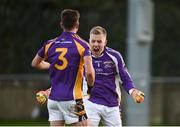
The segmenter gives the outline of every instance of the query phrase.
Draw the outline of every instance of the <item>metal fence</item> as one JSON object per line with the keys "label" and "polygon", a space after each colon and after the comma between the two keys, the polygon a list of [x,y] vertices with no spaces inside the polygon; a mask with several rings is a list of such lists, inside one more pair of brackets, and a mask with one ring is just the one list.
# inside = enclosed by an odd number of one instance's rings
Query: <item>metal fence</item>
{"label": "metal fence", "polygon": [[36,102],[35,97],[35,93],[39,90],[45,89],[49,87],[49,80],[48,75],[31,75],[24,74],[20,75],[0,75],[0,119],[24,119],[35,118],[39,116],[40,114],[40,109],[44,107],[39,107],[39,106]]}
{"label": "metal fence", "polygon": [[180,125],[180,86],[180,77],[156,77],[152,79],[151,92],[151,115],[150,113],[151,118],[151,122],[155,124],[162,124],[162,123],[166,125]]}
{"label": "metal fence", "polygon": [[[22,75],[0,75],[0,119],[29,119],[41,117],[47,117],[45,113],[44,114],[41,112],[47,112],[46,107],[47,106],[41,106],[36,103],[35,97],[35,93],[39,90],[45,89],[49,87],[50,87],[49,79],[48,75],[36,75],[24,74]],[[180,125],[180,100],[179,102],[180,95],[180,77],[153,77],[151,83],[150,95],[151,93],[150,102],[150,112],[151,124],[156,125],[161,124],[176,125]]]}

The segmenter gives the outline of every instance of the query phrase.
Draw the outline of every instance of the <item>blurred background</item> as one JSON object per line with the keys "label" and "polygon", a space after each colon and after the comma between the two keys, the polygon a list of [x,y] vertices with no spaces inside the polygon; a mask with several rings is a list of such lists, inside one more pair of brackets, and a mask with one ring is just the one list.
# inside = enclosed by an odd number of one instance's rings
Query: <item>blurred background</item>
{"label": "blurred background", "polygon": [[[146,122],[141,125],[180,125],[180,68],[180,14],[180,0],[143,0],[146,1],[150,1],[152,7],[150,11],[151,18],[145,23],[150,23],[149,28],[145,33],[149,31],[148,36],[139,41],[138,39],[133,39],[132,34],[133,29],[136,29],[137,27],[133,28],[133,21],[138,26],[138,17],[143,10],[141,12],[133,13],[133,6],[136,11],[138,6],[130,0],[0,0],[0,125],[48,125],[47,119],[48,115],[46,105],[40,105],[36,103],[35,94],[38,90],[43,90],[49,87],[48,71],[39,71],[31,68],[31,62],[37,51],[41,46],[44,41],[54,38],[62,32],[59,25],[60,17],[60,13],[64,8],[78,9],[81,15],[80,22],[80,29],[78,33],[81,37],[88,41],[90,29],[95,25],[99,25],[105,27],[108,33],[108,46],[120,51],[138,87],[146,90],[147,94],[147,99],[144,105],[138,106],[142,109],[142,117],[146,118]],[[131,98],[123,91],[122,100],[123,125],[129,125],[130,116],[137,116],[133,112],[129,112],[134,105],[132,99],[128,100],[127,98]],[[141,81],[145,82],[145,88],[140,86],[136,74],[133,69],[134,62],[133,58],[138,57],[137,51],[141,51],[138,61],[148,61],[148,63],[137,63],[138,65],[146,68],[145,71],[148,77]],[[144,18],[142,15],[142,19],[150,16],[144,13]],[[133,43],[130,41],[133,41],[136,46],[129,46]],[[144,49],[144,48],[148,48],[148,53]],[[137,56],[131,56],[135,53]],[[139,107],[137,111],[141,111]],[[147,11],[146,7],[143,8]],[[146,52],[148,57],[145,56]],[[142,68],[136,68],[140,70]]]}

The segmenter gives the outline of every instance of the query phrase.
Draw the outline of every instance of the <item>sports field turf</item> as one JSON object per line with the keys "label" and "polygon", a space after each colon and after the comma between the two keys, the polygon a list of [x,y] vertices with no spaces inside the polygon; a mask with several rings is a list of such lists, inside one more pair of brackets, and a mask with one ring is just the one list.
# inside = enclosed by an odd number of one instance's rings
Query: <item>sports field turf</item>
{"label": "sports field turf", "polygon": [[0,120],[0,126],[49,126],[49,122],[46,120]]}

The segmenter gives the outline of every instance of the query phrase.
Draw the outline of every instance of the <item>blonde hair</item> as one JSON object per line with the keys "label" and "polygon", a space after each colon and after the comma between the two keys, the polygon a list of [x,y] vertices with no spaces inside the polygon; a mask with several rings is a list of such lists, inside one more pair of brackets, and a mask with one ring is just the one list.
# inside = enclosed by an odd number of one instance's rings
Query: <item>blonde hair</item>
{"label": "blonde hair", "polygon": [[106,36],[107,36],[107,32],[106,32],[105,28],[104,28],[100,26],[97,26],[93,27],[90,31],[90,35],[93,34],[97,35],[102,34]]}

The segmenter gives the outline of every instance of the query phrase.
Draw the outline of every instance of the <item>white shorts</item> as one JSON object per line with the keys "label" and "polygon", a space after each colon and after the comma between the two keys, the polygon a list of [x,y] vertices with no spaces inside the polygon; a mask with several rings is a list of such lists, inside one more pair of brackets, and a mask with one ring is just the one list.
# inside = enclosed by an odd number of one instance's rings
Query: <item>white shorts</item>
{"label": "white shorts", "polygon": [[101,119],[105,127],[106,126],[115,126],[122,127],[122,122],[120,114],[119,106],[113,107],[109,107],[102,105],[94,103],[88,100],[84,100],[85,105],[87,113],[87,115],[90,120],[90,124],[94,126],[98,126]]}
{"label": "white shorts", "polygon": [[[76,115],[75,112],[77,112],[75,106],[76,108],[76,102],[74,100],[68,101],[56,101],[49,99],[48,98],[47,108],[48,106],[49,117],[49,121],[53,121],[64,120],[66,124],[70,124],[82,121],[80,120],[80,116]],[[84,120],[87,118],[83,118]]]}

